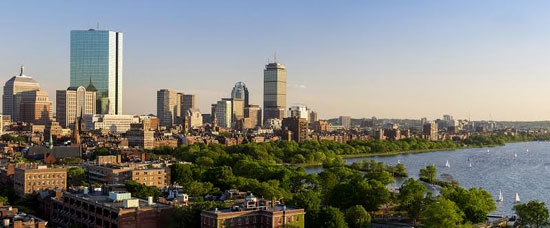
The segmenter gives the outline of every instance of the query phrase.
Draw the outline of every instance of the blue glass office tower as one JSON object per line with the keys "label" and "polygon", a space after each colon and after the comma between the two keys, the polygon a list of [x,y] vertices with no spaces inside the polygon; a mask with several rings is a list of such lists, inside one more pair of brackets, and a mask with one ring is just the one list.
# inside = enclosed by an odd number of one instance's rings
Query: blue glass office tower
{"label": "blue glass office tower", "polygon": [[70,86],[82,86],[86,87],[91,83],[97,90],[97,114],[122,114],[122,67],[123,33],[112,31],[89,29],[91,30],[75,30],[71,31],[70,70]]}

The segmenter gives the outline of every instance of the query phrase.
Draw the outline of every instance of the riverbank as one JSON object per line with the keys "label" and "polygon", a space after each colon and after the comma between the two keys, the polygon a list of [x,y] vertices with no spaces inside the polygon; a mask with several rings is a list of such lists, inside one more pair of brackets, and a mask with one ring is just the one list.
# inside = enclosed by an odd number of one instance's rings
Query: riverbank
{"label": "riverbank", "polygon": [[[501,146],[505,146],[507,143],[503,145],[487,145],[479,147],[477,146],[467,146],[456,148],[433,149],[421,150],[396,151],[386,152],[363,153],[355,154],[349,154],[337,155],[343,159],[354,158],[380,157],[401,155],[408,154],[414,154],[434,152],[449,151],[468,149],[481,148],[489,148]],[[322,162],[310,162],[308,163],[302,163],[292,164],[290,165],[301,167],[315,167],[324,165]],[[511,143],[518,143],[516,142],[508,142]]]}

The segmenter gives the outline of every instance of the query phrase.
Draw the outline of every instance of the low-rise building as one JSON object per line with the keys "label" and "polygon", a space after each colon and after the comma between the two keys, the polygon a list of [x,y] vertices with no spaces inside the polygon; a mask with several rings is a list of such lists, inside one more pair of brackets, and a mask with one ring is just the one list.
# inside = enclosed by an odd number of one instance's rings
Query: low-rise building
{"label": "low-rise building", "polygon": [[42,207],[47,218],[53,227],[96,227],[119,228],[141,227],[148,228],[162,227],[171,216],[174,208],[165,204],[153,202],[152,197],[147,200],[140,199],[132,197],[130,193],[124,192],[110,192],[105,195],[102,191],[94,192],[90,192],[86,189],[82,192],[74,193],[64,192],[59,196],[47,198],[43,203],[45,205]]}
{"label": "low-rise building", "polygon": [[255,227],[270,228],[281,228],[290,226],[295,227],[304,227],[305,223],[305,213],[304,209],[300,209],[287,206],[271,201],[259,200],[255,197],[251,195],[246,197],[245,201],[242,205],[238,205],[231,208],[218,210],[216,209],[201,212],[201,228],[220,228],[224,227],[241,228]]}
{"label": "low-rise building", "polygon": [[66,189],[67,183],[67,172],[65,168],[49,168],[45,166],[28,165],[25,167],[19,167],[15,168],[14,173],[14,189],[16,196],[23,197],[27,194],[31,194],[39,190],[52,190],[57,189],[61,190]]}

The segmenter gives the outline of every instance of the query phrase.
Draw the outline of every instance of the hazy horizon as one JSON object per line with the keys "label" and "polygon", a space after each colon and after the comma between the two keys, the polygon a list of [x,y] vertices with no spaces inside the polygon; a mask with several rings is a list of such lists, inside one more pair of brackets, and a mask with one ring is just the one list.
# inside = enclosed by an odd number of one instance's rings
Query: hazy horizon
{"label": "hazy horizon", "polygon": [[417,119],[424,117],[431,119],[441,118],[443,114],[452,114],[456,119],[522,121],[550,120],[550,16],[547,12],[550,1],[478,1],[470,0],[455,2],[427,1],[322,1],[310,2],[288,1],[269,2],[255,1],[225,1],[193,2],[95,1],[90,3],[67,1],[45,2],[4,2],[0,8],[0,28],[3,32],[0,71],[3,83],[18,73],[21,64],[25,65],[26,73],[37,80],[55,104],[55,91],[69,87],[69,59],[70,31],[99,27],[124,33],[123,114],[156,114],[156,91],[165,87],[196,95],[199,109],[204,113],[210,113],[210,104],[229,96],[235,83],[242,80],[250,90],[250,104],[262,104],[263,68],[276,51],[278,61],[286,65],[288,81],[287,104],[305,104],[319,113],[319,118],[333,118],[339,116]]}

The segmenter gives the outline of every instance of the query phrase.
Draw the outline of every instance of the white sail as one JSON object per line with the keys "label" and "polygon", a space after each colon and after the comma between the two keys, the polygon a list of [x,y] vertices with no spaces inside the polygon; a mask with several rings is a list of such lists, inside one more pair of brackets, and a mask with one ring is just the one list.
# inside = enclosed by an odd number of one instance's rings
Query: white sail
{"label": "white sail", "polygon": [[503,196],[501,191],[499,189],[499,195],[498,202],[502,202],[503,200]]}
{"label": "white sail", "polygon": [[401,164],[399,159],[398,161],[397,159],[397,164]]}
{"label": "white sail", "polygon": [[469,163],[469,167],[471,168],[472,167],[472,163]]}
{"label": "white sail", "polygon": [[526,148],[526,152],[529,152],[528,148],[527,150]]}
{"label": "white sail", "polygon": [[518,202],[520,202],[520,198],[518,193],[516,193],[515,196],[515,200],[516,204]]}
{"label": "white sail", "polygon": [[450,164],[448,160],[447,159],[445,166],[446,167],[450,167]]}

